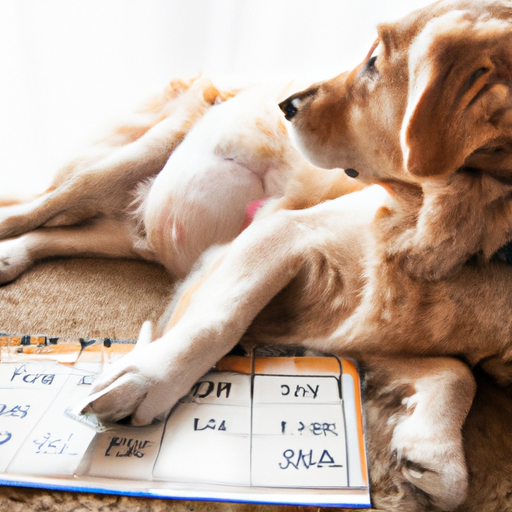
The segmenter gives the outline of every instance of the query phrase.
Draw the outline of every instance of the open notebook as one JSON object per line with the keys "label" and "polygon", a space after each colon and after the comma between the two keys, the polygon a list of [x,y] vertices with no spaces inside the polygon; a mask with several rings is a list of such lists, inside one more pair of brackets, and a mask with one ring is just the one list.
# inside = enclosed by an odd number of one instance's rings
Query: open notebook
{"label": "open notebook", "polygon": [[0,335],[0,484],[142,496],[268,503],[370,507],[370,502],[360,392],[360,381],[354,362],[333,357],[268,356],[256,353],[249,357],[227,356],[193,386],[189,393],[173,409],[164,421],[145,427],[99,424],[94,417],[77,416],[70,411],[89,394],[95,376],[104,366],[132,349],[134,344],[105,340],[58,340],[54,338]]}

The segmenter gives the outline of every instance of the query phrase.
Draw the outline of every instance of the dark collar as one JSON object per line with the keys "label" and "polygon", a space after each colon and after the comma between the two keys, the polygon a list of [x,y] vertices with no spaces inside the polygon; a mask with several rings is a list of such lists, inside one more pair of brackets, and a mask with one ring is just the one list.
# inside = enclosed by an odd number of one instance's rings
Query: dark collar
{"label": "dark collar", "polygon": [[512,266],[512,241],[509,241],[508,243],[501,248],[492,256],[492,260],[506,262],[504,263],[511,264]]}

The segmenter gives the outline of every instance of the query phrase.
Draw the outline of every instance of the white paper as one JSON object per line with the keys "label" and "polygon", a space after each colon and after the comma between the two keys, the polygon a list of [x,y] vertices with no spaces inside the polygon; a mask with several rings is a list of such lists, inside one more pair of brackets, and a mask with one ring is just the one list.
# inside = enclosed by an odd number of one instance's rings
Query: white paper
{"label": "white paper", "polygon": [[155,479],[241,485],[250,485],[250,439],[251,417],[251,376],[231,373],[210,373],[198,382],[191,392],[173,412],[168,420],[159,458],[155,466],[153,475]]}
{"label": "white paper", "polygon": [[87,472],[88,476],[145,480],[151,480],[154,463],[159,453],[164,424],[160,423],[154,426],[141,428],[135,427],[117,427],[115,431],[105,432],[97,435],[93,448],[93,453],[89,455],[91,459],[90,466]]}
{"label": "white paper", "polygon": [[354,376],[336,374],[332,361],[300,361],[284,358],[256,360],[263,374],[211,371],[195,384],[187,396],[183,397],[166,420],[147,427],[109,426],[110,430],[97,432],[97,422],[77,421],[68,412],[87,400],[94,381],[106,361],[105,354],[95,346],[93,350],[84,350],[75,365],[63,365],[50,361],[23,360],[22,353],[15,362],[0,363],[0,463],[1,481],[13,485],[47,484],[54,488],[67,488],[187,498],[240,500],[244,501],[348,506],[369,504],[369,490],[366,482],[364,454]]}
{"label": "white paper", "polygon": [[285,375],[282,376],[270,375],[255,376],[254,397],[254,403],[290,403],[298,405],[303,404],[331,403],[336,404],[340,404],[340,398],[337,378],[332,377],[302,376],[296,376],[292,377]]}
{"label": "white paper", "polygon": [[40,475],[73,475],[80,463],[90,443],[95,436],[95,432],[88,427],[75,421],[66,415],[65,411],[74,403],[82,399],[89,393],[93,375],[82,371],[73,372],[71,368],[65,367],[70,373],[59,392],[53,399],[40,419],[23,442],[16,455],[8,467],[9,473]]}
{"label": "white paper", "polygon": [[[338,380],[333,377],[305,377],[260,375],[254,378],[253,430],[252,435],[252,485],[278,487],[344,487],[348,486],[347,473],[347,458],[343,410],[339,395]],[[308,403],[307,407],[298,407],[296,403]]]}

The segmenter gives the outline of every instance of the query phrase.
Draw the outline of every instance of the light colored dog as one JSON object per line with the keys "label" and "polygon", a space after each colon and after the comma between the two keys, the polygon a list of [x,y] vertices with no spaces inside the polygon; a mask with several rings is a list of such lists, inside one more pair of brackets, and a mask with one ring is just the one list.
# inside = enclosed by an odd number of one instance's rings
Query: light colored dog
{"label": "light colored dog", "polygon": [[[202,266],[185,280],[156,341],[141,345],[100,377],[94,389],[101,394],[89,407],[101,417],[114,421],[131,415],[132,424],[146,424],[169,409],[218,360],[238,342],[296,344],[362,360],[397,403],[399,413],[389,418],[392,451],[400,461],[403,475],[428,506],[450,511],[464,500],[468,483],[460,430],[473,400],[475,385],[469,366],[480,364],[502,384],[510,384],[512,352],[511,284],[512,269],[492,256],[512,238],[511,80],[512,66],[512,4],[504,1],[462,1],[441,1],[396,23],[379,26],[379,38],[365,61],[353,71],[311,87],[281,103],[300,147],[314,164],[328,168],[341,167],[361,182],[378,184],[325,203],[320,201],[361,187],[335,171],[326,172],[327,185],[310,177],[320,173],[294,150],[268,99],[281,95],[267,92],[246,118],[259,134],[257,139],[246,139],[243,128],[223,131],[255,92],[242,93],[210,109],[210,105],[224,96],[198,80],[161,108],[176,109],[153,115],[152,121],[116,135],[122,139],[119,150],[80,162],[54,190],[31,203],[1,210],[0,235],[9,238],[43,225],[47,226],[0,244],[1,280],[12,280],[36,258],[54,254],[96,253],[149,258],[160,262],[182,276],[205,247],[237,236],[248,201],[289,192],[268,205],[262,215],[229,245],[214,247],[202,259]],[[222,224],[227,216],[217,208],[194,221],[177,219],[173,199],[178,189],[194,199],[197,181],[173,177],[170,168],[188,165],[189,159],[219,171],[219,184],[234,175],[240,187],[213,189],[232,207],[224,240],[218,235],[202,240],[214,230],[208,218]],[[182,256],[179,248],[198,227],[201,243]],[[136,189],[138,200],[128,216],[125,205]],[[54,227],[88,218],[95,220],[78,227]],[[202,181],[197,194],[211,198]],[[189,213],[191,219],[203,203],[200,199]],[[160,171],[154,182],[139,185]]]}
{"label": "light colored dog", "polygon": [[236,92],[220,92],[206,77],[190,81],[173,81],[160,97],[156,98],[120,126],[108,137],[92,147],[87,155],[73,162],[58,173],[53,184],[46,193],[30,202],[3,208],[0,213],[0,238],[12,238],[0,245],[0,283],[9,282],[31,265],[33,261],[44,257],[87,254],[127,257],[139,257],[160,262],[177,277],[185,276],[199,255],[212,244],[231,241],[242,229],[247,204],[258,199],[281,195],[291,169],[315,169],[291,144],[277,102],[280,87],[253,88],[234,97]]}

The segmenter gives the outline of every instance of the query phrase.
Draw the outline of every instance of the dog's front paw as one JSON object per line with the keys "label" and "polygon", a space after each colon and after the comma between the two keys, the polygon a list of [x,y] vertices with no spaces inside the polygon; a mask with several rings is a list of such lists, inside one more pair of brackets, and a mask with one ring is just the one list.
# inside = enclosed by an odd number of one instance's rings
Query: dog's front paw
{"label": "dog's front paw", "polygon": [[132,425],[139,426],[151,424],[155,419],[168,412],[181,396],[187,392],[188,388],[180,386],[180,379],[175,376],[173,370],[173,354],[168,349],[170,343],[162,338],[151,343],[151,327],[146,323],[143,327],[137,344],[133,351],[109,367],[96,381],[86,406],[82,408],[82,412],[95,414],[102,422],[116,422],[127,418]]}
{"label": "dog's front paw", "polygon": [[454,509],[463,502],[467,494],[468,478],[461,437],[457,435],[452,438],[448,433],[436,432],[427,432],[415,421],[410,418],[396,425],[391,446],[396,452],[403,476],[418,489],[427,495],[429,501],[438,509],[448,511]]}
{"label": "dog's front paw", "polygon": [[8,283],[12,281],[31,266],[33,262],[26,247],[22,238],[17,238],[0,242],[0,285]]}
{"label": "dog's front paw", "polygon": [[144,404],[146,400],[152,400],[151,392],[156,384],[150,376],[145,374],[144,370],[129,360],[122,364],[118,364],[102,375],[95,385],[88,405],[83,409],[83,413],[93,413],[103,422],[117,422],[124,419],[128,419],[132,425],[146,425],[152,423],[161,411],[157,403],[153,409]]}

